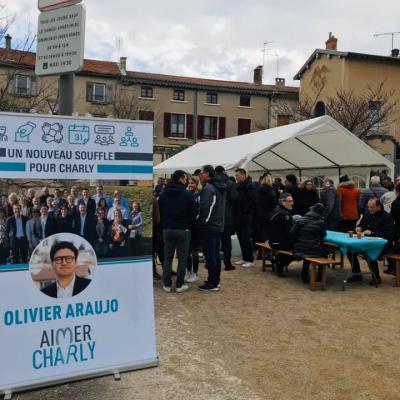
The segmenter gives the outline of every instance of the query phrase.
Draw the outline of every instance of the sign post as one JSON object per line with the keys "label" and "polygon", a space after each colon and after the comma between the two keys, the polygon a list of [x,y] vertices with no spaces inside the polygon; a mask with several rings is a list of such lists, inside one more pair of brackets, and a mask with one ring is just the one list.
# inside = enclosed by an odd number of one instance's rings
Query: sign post
{"label": "sign post", "polygon": [[85,13],[85,7],[77,1],[43,0],[38,3],[40,10],[46,10],[39,15],[38,24],[37,50],[36,57],[35,73],[39,76],[54,75],[60,75],[59,86],[59,114],[64,115],[72,115],[73,109],[73,74],[82,68],[84,60]]}

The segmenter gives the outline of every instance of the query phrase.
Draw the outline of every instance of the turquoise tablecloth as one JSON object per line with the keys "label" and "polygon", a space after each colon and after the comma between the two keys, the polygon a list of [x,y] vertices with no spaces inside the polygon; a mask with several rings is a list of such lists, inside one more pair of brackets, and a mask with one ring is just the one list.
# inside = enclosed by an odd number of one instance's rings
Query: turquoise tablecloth
{"label": "turquoise tablecloth", "polygon": [[344,233],[332,231],[327,231],[327,235],[324,240],[324,241],[333,243],[337,244],[340,248],[341,253],[345,254],[349,249],[356,253],[364,253],[369,259],[373,261],[377,259],[380,254],[387,243],[387,240],[383,239],[369,239],[368,237],[364,237],[361,239],[357,239],[356,235],[352,238],[349,237],[347,233]]}

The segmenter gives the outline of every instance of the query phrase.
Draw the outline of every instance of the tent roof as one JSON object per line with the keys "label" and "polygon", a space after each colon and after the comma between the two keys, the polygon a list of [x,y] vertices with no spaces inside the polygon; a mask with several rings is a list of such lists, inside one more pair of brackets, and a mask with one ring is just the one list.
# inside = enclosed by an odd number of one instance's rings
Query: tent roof
{"label": "tent roof", "polygon": [[205,164],[210,164],[214,166],[221,165],[227,170],[232,170],[236,168],[244,168],[249,172],[267,170],[272,171],[303,170],[333,168],[354,167],[383,167],[394,171],[394,164],[374,150],[329,116],[323,116],[317,118],[279,127],[230,138],[213,141],[200,142],[170,158],[155,167],[154,171],[156,175],[170,174],[176,170],[180,169],[191,172]]}

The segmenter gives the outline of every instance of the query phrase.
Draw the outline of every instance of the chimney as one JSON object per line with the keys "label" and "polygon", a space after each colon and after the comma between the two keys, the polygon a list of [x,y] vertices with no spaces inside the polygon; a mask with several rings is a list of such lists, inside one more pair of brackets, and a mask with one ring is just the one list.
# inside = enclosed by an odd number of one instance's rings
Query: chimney
{"label": "chimney", "polygon": [[127,57],[120,57],[119,67],[122,73],[125,74],[126,74],[127,62]]}
{"label": "chimney", "polygon": [[399,58],[400,50],[395,48],[396,49],[392,49],[391,52],[391,57],[395,58]]}
{"label": "chimney", "polygon": [[337,43],[338,39],[333,35],[332,36],[332,32],[329,32],[329,37],[327,41],[325,42],[327,51],[328,50],[337,50]]}
{"label": "chimney", "polygon": [[254,70],[254,84],[261,85],[262,85],[263,71],[263,66],[259,65]]}
{"label": "chimney", "polygon": [[275,85],[280,87],[284,87],[285,85],[285,78],[275,78]]}
{"label": "chimney", "polygon": [[7,50],[11,50],[11,42],[12,38],[8,33],[5,37],[5,38],[6,43],[5,41],[6,48]]}

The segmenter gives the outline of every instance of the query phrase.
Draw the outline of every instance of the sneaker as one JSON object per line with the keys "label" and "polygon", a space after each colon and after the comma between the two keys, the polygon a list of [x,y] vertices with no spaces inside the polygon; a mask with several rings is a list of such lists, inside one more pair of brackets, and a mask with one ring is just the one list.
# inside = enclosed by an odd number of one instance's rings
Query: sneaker
{"label": "sneaker", "polygon": [[189,290],[189,286],[187,284],[183,284],[181,287],[177,288],[176,287],[176,292],[179,293],[181,293]]}
{"label": "sneaker", "polygon": [[232,265],[231,266],[227,266],[223,269],[226,271],[229,271],[237,269]]}
{"label": "sneaker", "polygon": [[220,289],[219,285],[217,286],[209,285],[208,283],[206,284],[205,284],[201,286],[199,286],[199,290],[202,291],[219,291]]}
{"label": "sneaker", "polygon": [[352,275],[354,276],[350,276],[347,280],[348,283],[357,282],[359,282],[363,280],[363,277],[360,275]]}
{"label": "sneaker", "polygon": [[187,271],[184,278],[184,282],[189,282],[189,280],[192,274],[191,272]]}
{"label": "sneaker", "polygon": [[237,261],[233,264],[237,265],[241,265],[245,263],[245,261],[244,260],[241,260]]}
{"label": "sneaker", "polygon": [[197,282],[198,278],[196,273],[191,273],[189,277],[186,280],[185,278],[185,282],[192,283]]}
{"label": "sneaker", "polygon": [[[208,280],[204,281],[204,285],[208,285],[208,281],[206,281]],[[220,283],[216,286],[219,288],[221,288],[221,284]]]}
{"label": "sneaker", "polygon": [[372,279],[369,283],[369,285],[374,286],[376,286],[377,283],[378,285],[382,283],[382,282],[381,278],[377,278],[377,282],[376,283],[374,279]]}
{"label": "sneaker", "polygon": [[163,289],[164,291],[168,293],[172,292],[171,291],[171,287],[169,286],[165,286],[164,284]]}
{"label": "sneaker", "polygon": [[389,268],[385,270],[384,269],[383,273],[392,275],[396,276],[396,271],[392,269],[389,269]]}
{"label": "sneaker", "polygon": [[241,267],[245,268],[249,268],[254,267],[254,263],[252,262],[243,262],[245,263],[241,264]]}

